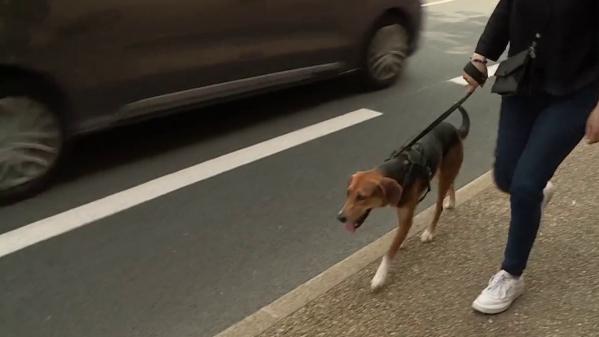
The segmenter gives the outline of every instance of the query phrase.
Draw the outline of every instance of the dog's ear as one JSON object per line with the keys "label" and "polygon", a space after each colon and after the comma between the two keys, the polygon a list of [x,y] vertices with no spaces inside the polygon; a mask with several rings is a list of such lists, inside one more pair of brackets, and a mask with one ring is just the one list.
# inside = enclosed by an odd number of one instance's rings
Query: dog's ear
{"label": "dog's ear", "polygon": [[398,182],[390,178],[385,177],[381,179],[381,180],[379,185],[383,193],[384,198],[388,204],[393,205],[398,205],[402,197],[403,189]]}
{"label": "dog's ear", "polygon": [[352,174],[348,180],[347,184],[348,188],[352,183],[356,175],[357,174]]}
{"label": "dog's ear", "polygon": [[353,174],[352,174],[348,180],[347,186],[350,187],[354,182],[358,176],[362,174],[362,172],[357,172]]}

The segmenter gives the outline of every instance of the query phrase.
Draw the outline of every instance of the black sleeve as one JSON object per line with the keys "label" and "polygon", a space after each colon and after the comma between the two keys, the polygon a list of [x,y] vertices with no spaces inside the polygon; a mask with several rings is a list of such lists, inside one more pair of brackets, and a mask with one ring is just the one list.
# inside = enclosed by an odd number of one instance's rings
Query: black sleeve
{"label": "black sleeve", "polygon": [[512,4],[512,0],[500,0],[490,18],[483,33],[478,42],[475,52],[491,60],[495,61],[499,58],[506,48],[509,41],[509,21]]}

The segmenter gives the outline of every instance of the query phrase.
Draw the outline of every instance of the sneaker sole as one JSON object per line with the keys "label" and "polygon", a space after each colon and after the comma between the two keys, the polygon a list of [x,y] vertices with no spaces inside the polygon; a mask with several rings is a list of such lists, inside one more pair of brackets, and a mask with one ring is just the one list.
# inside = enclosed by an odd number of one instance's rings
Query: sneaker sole
{"label": "sneaker sole", "polygon": [[523,292],[519,294],[511,301],[512,302],[507,303],[505,307],[494,308],[490,308],[481,306],[475,301],[472,303],[472,308],[476,311],[485,314],[489,314],[489,315],[502,313],[503,312],[509,309],[514,302],[523,294]]}
{"label": "sneaker sole", "polygon": [[510,307],[513,302],[513,300],[511,303],[504,308],[488,308],[477,305],[479,304],[474,303],[472,304],[472,308],[476,311],[483,314],[489,314],[487,315],[497,314],[501,313],[505,311]]}

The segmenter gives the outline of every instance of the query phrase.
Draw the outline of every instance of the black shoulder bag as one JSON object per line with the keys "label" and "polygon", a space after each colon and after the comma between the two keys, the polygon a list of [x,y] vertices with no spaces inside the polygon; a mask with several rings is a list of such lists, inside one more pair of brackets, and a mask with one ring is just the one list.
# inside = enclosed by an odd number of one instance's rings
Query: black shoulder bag
{"label": "black shoulder bag", "polygon": [[494,93],[505,96],[518,95],[529,95],[532,89],[532,80],[531,75],[536,54],[537,43],[540,38],[540,34],[537,34],[535,39],[529,48],[518,53],[501,62],[495,74],[496,79],[491,91]]}
{"label": "black shoulder bag", "polygon": [[535,66],[535,60],[537,57],[537,47],[541,39],[541,33],[544,34],[546,29],[550,23],[550,20],[554,10],[553,5],[553,0],[549,0],[546,4],[549,9],[545,22],[539,28],[530,46],[526,49],[508,58],[504,61],[500,63],[495,75],[496,79],[491,91],[500,95],[506,96],[519,95],[529,95],[533,93],[535,83],[533,73]]}

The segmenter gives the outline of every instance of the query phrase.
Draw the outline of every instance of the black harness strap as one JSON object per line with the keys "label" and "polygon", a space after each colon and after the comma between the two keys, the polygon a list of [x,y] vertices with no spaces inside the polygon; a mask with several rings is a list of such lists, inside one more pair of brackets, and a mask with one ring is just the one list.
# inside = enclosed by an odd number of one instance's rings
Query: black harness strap
{"label": "black harness strap", "polygon": [[[427,189],[424,193],[420,198],[418,202],[422,202],[431,190],[431,186],[430,184],[432,177],[432,173],[431,169],[425,161],[425,157],[422,149],[418,144],[414,144],[406,154],[409,167],[407,172],[405,181],[407,186],[409,186],[415,178],[415,175],[425,175],[426,180],[427,184]],[[418,158],[413,158],[412,152],[418,152]]]}
{"label": "black harness strap", "polygon": [[[393,151],[389,157],[385,161],[395,159],[403,153],[406,155],[409,167],[405,179],[405,185],[409,186],[414,178],[414,175],[419,173],[415,171],[423,172],[426,174],[427,188],[426,192],[421,197],[419,201],[420,203],[426,197],[431,190],[430,182],[432,178],[433,173],[424,160],[425,158],[422,148],[419,146],[413,146],[420,140],[448,117],[456,110],[461,108],[461,105],[473,94],[469,92],[442,114],[427,127],[409,142],[398,149]],[[411,151],[415,151],[419,152],[419,159],[415,160],[411,154]]]}

